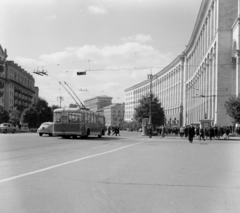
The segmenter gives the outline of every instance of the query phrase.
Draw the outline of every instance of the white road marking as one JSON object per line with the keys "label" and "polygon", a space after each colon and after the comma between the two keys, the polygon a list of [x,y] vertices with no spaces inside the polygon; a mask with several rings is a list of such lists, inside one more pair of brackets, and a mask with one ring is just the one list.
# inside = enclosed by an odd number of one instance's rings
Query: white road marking
{"label": "white road marking", "polygon": [[123,149],[136,145],[137,145],[145,142],[139,142],[137,143],[136,143],[126,146],[111,150],[106,152],[100,153],[93,155],[85,157],[70,161],[63,163],[48,167],[38,170],[34,171],[19,175],[4,179],[0,180],[0,183],[6,182],[17,179],[28,176],[38,173],[53,169],[59,167],[70,164],[80,161],[85,160],[91,158],[92,158],[103,155],[117,151]]}

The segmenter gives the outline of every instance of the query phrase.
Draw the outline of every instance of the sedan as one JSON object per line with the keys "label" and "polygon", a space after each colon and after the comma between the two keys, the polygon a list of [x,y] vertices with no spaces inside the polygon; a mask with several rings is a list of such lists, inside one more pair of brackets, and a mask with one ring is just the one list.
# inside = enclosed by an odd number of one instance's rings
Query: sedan
{"label": "sedan", "polygon": [[8,132],[15,133],[16,132],[16,128],[10,123],[4,123],[0,124],[0,132],[2,132],[6,134]]}

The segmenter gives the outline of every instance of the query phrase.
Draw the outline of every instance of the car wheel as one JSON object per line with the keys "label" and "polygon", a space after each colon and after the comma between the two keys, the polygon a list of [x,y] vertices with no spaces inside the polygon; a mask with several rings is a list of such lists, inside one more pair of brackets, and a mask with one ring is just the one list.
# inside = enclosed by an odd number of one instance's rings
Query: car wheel
{"label": "car wheel", "polygon": [[6,128],[3,132],[5,135],[7,132]]}
{"label": "car wheel", "polygon": [[39,133],[39,136],[42,136],[42,133]]}

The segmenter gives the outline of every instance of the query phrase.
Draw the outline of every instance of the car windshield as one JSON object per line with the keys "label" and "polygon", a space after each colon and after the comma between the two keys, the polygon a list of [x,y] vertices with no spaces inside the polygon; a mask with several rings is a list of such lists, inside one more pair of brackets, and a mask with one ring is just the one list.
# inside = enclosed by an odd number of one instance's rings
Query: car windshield
{"label": "car windshield", "polygon": [[50,126],[50,124],[49,123],[45,123],[41,125],[41,129],[42,127],[46,128]]}

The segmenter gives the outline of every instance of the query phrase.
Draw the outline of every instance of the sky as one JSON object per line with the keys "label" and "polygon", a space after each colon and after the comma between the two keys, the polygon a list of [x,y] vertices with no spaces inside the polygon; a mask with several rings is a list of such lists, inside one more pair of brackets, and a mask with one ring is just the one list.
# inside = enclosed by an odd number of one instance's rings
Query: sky
{"label": "sky", "polygon": [[[182,53],[190,40],[202,0],[0,0],[0,44],[3,49],[7,48],[8,60],[12,60],[33,76],[35,80],[35,86],[39,87],[39,96],[47,101],[49,106],[60,105],[60,97],[64,97],[60,106],[67,106],[75,102],[68,92],[74,91],[81,101],[94,97],[104,95],[113,97],[113,103],[121,103],[125,101],[125,95],[124,90],[147,79],[148,73],[156,74]],[[40,76],[33,73],[38,70],[47,72],[48,76]],[[86,72],[86,75],[77,75],[77,72]]]}

